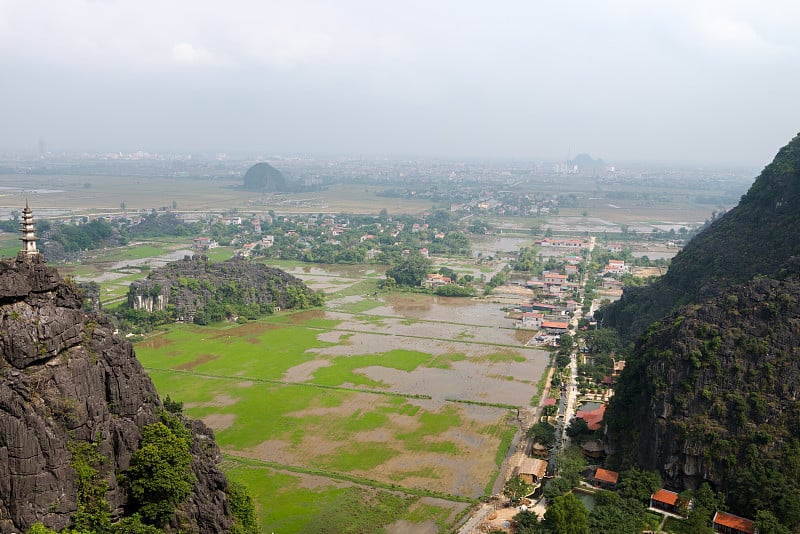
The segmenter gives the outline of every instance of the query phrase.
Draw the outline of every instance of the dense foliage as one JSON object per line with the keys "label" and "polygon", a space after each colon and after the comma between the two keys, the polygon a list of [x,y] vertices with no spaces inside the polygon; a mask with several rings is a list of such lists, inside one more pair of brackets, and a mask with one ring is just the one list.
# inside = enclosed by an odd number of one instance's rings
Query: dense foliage
{"label": "dense foliage", "polygon": [[159,422],[147,426],[143,429],[141,447],[132,455],[130,468],[126,475],[130,492],[143,519],[152,525],[162,525],[171,519],[177,507],[184,502],[191,492],[194,484],[194,476],[189,468],[192,458],[189,451],[191,437],[186,429],[181,430],[175,425],[171,428],[163,423]]}
{"label": "dense foliage", "polygon": [[503,493],[513,505],[518,504],[522,499],[533,491],[533,487],[519,477],[515,476],[508,479],[504,485]]}
{"label": "dense foliage", "polygon": [[255,511],[255,505],[245,486],[236,482],[229,482],[226,492],[231,510],[235,520],[234,524],[231,530],[231,534],[258,534],[259,532]]}
{"label": "dense foliage", "polygon": [[[796,355],[800,340],[800,282],[796,275],[800,269],[789,263],[792,272],[787,280],[760,279],[731,289],[726,293],[696,306],[687,307],[651,327],[639,342],[633,356],[629,358],[606,414],[608,435],[616,453],[609,461],[621,466],[638,464],[652,470],[675,466],[664,473],[666,482],[673,487],[694,487],[706,481],[724,490],[727,504],[734,513],[752,516],[758,510],[771,512],[785,527],[800,527],[800,403],[796,389],[800,378],[800,361]],[[693,473],[683,468],[686,464],[702,466]]]}
{"label": "dense foliage", "polygon": [[418,253],[414,252],[400,257],[386,272],[387,278],[391,278],[400,286],[420,286],[425,277],[430,271],[432,263],[428,258]]}
{"label": "dense foliage", "polygon": [[122,329],[132,331],[146,331],[155,326],[180,320],[197,324],[209,324],[233,318],[243,321],[260,317],[273,312],[276,307],[284,309],[303,309],[320,305],[324,299],[322,293],[310,289],[298,279],[278,269],[240,259],[234,259],[215,264],[202,257],[193,257],[173,262],[151,273],[147,279],[131,283],[127,304],[116,309],[114,313],[119,320]]}

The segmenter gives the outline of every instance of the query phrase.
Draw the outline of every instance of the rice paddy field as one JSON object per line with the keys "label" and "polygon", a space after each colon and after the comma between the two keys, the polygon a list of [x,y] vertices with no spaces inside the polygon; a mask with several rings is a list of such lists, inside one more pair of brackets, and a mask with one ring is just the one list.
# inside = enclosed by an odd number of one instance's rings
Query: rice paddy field
{"label": "rice paddy field", "polygon": [[371,271],[310,272],[305,273],[309,285],[339,282],[325,309],[275,315],[262,321],[219,327],[175,326],[136,345],[136,352],[161,394],[185,402],[185,412],[213,427],[224,456],[223,467],[231,478],[247,484],[256,500],[263,532],[298,532],[448,532],[479,498],[490,492],[515,431],[516,408],[528,406],[538,392],[537,384],[549,361],[549,353],[524,347],[516,331],[508,327],[497,304],[413,294],[377,294]]}

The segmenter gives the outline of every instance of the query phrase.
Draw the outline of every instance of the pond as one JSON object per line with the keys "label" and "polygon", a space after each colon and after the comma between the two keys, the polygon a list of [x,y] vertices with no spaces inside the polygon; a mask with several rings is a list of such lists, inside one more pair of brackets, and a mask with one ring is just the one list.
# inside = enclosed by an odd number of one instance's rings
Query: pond
{"label": "pond", "polygon": [[573,488],[573,494],[582,502],[589,512],[591,512],[595,506],[595,498],[594,493],[583,490],[579,488]]}

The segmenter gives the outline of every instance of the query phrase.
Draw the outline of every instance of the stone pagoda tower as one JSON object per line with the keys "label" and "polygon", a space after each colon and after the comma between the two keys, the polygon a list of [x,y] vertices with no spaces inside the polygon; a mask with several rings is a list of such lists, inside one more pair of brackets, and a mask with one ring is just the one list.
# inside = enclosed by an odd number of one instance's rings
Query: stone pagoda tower
{"label": "stone pagoda tower", "polygon": [[18,255],[22,258],[27,258],[38,257],[39,253],[36,246],[36,237],[34,233],[34,225],[32,211],[29,207],[27,199],[26,201],[26,205],[22,213],[22,217],[20,225],[21,234],[22,248]]}

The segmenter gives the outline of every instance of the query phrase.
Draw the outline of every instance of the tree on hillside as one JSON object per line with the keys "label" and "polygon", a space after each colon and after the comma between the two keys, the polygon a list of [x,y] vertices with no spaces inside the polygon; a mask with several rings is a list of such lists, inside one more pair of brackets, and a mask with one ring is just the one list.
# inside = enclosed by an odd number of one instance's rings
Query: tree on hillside
{"label": "tree on hillside", "polygon": [[755,526],[759,534],[792,534],[789,528],[781,524],[775,515],[769,511],[765,510],[759,510],[756,514]]}
{"label": "tree on hillside", "polygon": [[427,258],[417,252],[413,252],[399,258],[386,272],[386,276],[394,279],[399,286],[420,286],[425,277],[431,269],[432,262]]}
{"label": "tree on hillside", "polygon": [[650,496],[662,485],[662,481],[661,477],[657,471],[645,471],[634,467],[622,473],[618,488],[625,498],[633,498],[645,504],[649,503]]}
{"label": "tree on hillside", "polygon": [[551,447],[555,442],[555,428],[547,422],[542,421],[535,424],[528,429],[525,436],[534,441],[547,447]]}
{"label": "tree on hillside", "polygon": [[131,465],[127,475],[131,495],[139,506],[138,511],[147,522],[157,525],[162,525],[172,517],[177,507],[186,500],[193,488],[194,478],[190,468],[192,458],[186,437],[178,435],[163,423],[159,422],[143,427],[141,447],[135,451],[131,459]]}
{"label": "tree on hillside", "polygon": [[548,508],[544,516],[544,525],[554,534],[589,534],[588,521],[588,511],[582,502],[572,493],[556,497]]}

